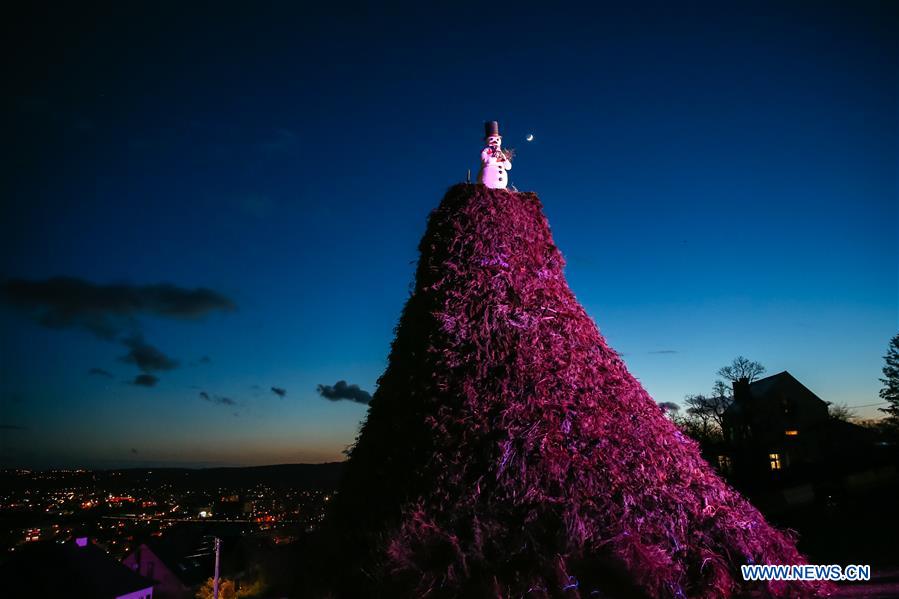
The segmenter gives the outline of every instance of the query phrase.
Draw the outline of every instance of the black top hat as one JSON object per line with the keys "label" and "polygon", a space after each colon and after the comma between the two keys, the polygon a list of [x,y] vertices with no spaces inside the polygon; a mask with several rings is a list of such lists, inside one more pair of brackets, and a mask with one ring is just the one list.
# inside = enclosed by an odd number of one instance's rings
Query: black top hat
{"label": "black top hat", "polygon": [[485,138],[492,136],[500,136],[499,129],[499,125],[497,121],[489,121],[485,123]]}

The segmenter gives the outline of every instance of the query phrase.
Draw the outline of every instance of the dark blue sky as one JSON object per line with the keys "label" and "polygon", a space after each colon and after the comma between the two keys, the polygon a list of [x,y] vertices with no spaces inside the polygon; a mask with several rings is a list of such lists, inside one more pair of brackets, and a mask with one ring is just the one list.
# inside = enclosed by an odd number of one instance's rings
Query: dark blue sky
{"label": "dark blue sky", "polygon": [[[763,362],[771,374],[787,369],[825,400],[864,407],[877,402],[882,354],[899,327],[897,213],[899,18],[895,2],[775,3],[596,6],[586,12],[521,3],[387,9],[335,4],[332,12],[312,12],[289,5],[98,10],[90,14],[59,8],[8,19],[6,56],[15,59],[5,91],[0,275],[41,288],[53,276],[71,277],[100,295],[120,283],[146,303],[115,315],[115,335],[103,337],[78,318],[34,321],[44,304],[2,306],[0,437],[3,465],[242,464],[333,460],[352,440],[366,408],[355,401],[327,401],[315,389],[343,379],[371,392],[384,366],[394,326],[409,289],[424,221],[447,187],[477,169],[484,119],[500,119],[505,144],[518,149],[511,183],[540,193],[558,245],[568,259],[568,282],[609,341],[658,402],[710,390],[717,369],[739,354]],[[146,298],[158,283],[212,290],[217,300],[172,315]],[[153,387],[132,384],[140,373],[159,379]]]}

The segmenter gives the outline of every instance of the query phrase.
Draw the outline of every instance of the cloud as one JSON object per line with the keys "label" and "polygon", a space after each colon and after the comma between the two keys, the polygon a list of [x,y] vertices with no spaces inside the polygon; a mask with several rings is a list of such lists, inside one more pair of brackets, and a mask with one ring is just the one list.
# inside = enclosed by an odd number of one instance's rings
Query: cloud
{"label": "cloud", "polygon": [[137,448],[133,448],[133,446],[130,450],[130,453],[134,455],[137,455],[139,452]]}
{"label": "cloud", "polygon": [[676,350],[666,349],[667,350],[662,350],[650,351],[647,353],[652,354],[675,354],[680,353]]}
{"label": "cloud", "polygon": [[233,406],[237,404],[236,401],[228,397],[213,395],[210,394],[205,391],[201,391],[199,395],[203,400],[211,403],[222,405]]}
{"label": "cloud", "polygon": [[140,335],[133,335],[123,340],[123,344],[131,350],[127,354],[118,358],[123,362],[135,364],[138,368],[144,372],[149,372],[165,370],[171,370],[177,368],[178,362],[170,358],[153,346],[146,343]]}
{"label": "cloud", "polygon": [[141,314],[187,320],[200,318],[214,311],[233,311],[236,307],[232,300],[217,292],[204,288],[188,289],[165,283],[141,286],[126,284],[101,285],[75,277],[55,277],[44,280],[9,279],[0,286],[0,296],[5,302],[26,312],[42,326],[57,329],[81,327],[104,339],[112,340],[125,328],[134,326],[134,319]]}
{"label": "cloud", "polygon": [[[184,320],[197,320],[214,311],[233,311],[237,307],[231,299],[215,291],[205,288],[189,289],[166,283],[147,285],[115,284],[103,285],[75,277],[55,277],[42,280],[10,279],[0,283],[0,301],[21,310],[40,325],[54,329],[82,328],[102,339],[121,342],[129,351],[119,359],[123,362],[133,364],[144,374],[175,369],[179,366],[179,362],[143,340],[137,318],[145,315]],[[147,387],[155,386],[159,379],[155,376],[138,376],[131,383]],[[111,373],[101,368],[91,368],[89,375],[112,377]],[[202,356],[198,362],[205,365],[211,361],[208,356]],[[120,337],[124,331],[130,331],[129,337]]]}
{"label": "cloud", "polygon": [[278,387],[272,386],[271,389],[272,392],[281,398],[285,397],[287,393],[286,389]]}
{"label": "cloud", "polygon": [[25,431],[30,430],[26,427],[18,425],[6,424],[0,424],[0,430],[11,431]]}
{"label": "cloud", "polygon": [[331,401],[348,400],[364,404],[368,404],[372,398],[370,393],[361,389],[359,386],[354,384],[350,385],[345,380],[340,380],[332,386],[328,385],[318,385],[316,391],[323,397]]}
{"label": "cloud", "polygon": [[672,402],[661,402],[657,405],[659,405],[663,412],[667,413],[672,412],[676,412],[680,410],[680,406],[676,403]]}
{"label": "cloud", "polygon": [[154,387],[159,380],[157,376],[150,374],[143,373],[136,376],[132,382],[133,385],[139,386],[150,387]]}

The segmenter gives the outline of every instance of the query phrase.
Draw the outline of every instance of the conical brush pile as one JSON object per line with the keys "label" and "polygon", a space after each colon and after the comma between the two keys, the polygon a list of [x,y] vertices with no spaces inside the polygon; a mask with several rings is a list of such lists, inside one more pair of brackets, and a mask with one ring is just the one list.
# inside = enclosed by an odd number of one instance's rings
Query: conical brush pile
{"label": "conical brush pile", "polygon": [[830,590],[826,584],[793,582],[744,582],[739,567],[744,564],[805,564],[790,535],[774,528],[700,457],[699,445],[679,431],[631,374],[572,293],[563,275],[563,263],[536,195],[462,184],[452,187],[431,217],[421,244],[415,286],[399,322],[389,360],[350,458],[332,516],[343,550],[342,596],[535,598],[542,597],[807,597]]}

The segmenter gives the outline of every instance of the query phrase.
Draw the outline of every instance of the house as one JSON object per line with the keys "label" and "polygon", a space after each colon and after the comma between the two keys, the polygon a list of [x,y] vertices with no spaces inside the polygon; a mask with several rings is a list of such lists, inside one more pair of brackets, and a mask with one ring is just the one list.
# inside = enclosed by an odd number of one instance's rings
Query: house
{"label": "house", "polygon": [[121,562],[128,568],[137,573],[154,581],[156,592],[153,599],[193,599],[197,589],[213,574],[214,560],[214,551],[212,537],[195,534],[183,534],[187,531],[178,531],[164,539],[155,539],[139,545]]}
{"label": "house", "polygon": [[[874,436],[869,430],[851,423],[832,419],[829,415],[828,404],[789,373],[783,372],[752,382],[745,378],[733,382],[733,401],[723,415],[724,442],[717,459],[719,469],[737,484],[749,491],[773,487],[798,489],[800,484],[820,484],[870,467],[876,457]],[[810,489],[796,495],[810,495]]]}
{"label": "house", "polygon": [[0,568],[4,597],[64,597],[68,599],[155,599],[152,581],[127,568],[83,536],[73,541],[62,543],[48,541],[29,543],[19,548]]}

